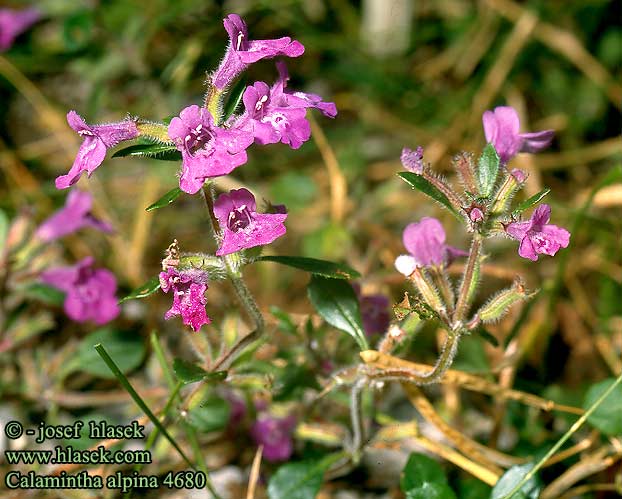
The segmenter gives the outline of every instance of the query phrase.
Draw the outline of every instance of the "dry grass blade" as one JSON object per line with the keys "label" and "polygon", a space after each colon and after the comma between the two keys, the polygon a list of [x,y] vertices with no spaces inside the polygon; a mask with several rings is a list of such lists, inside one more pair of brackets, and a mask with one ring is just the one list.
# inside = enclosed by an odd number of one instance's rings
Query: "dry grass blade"
{"label": "dry grass blade", "polygon": [[249,479],[249,483],[246,496],[246,499],[254,499],[256,490],[256,487],[259,480],[263,448],[263,445],[260,445],[257,449],[253,461],[250,473]]}
{"label": "dry grass blade", "polygon": [[[533,36],[553,50],[559,53],[567,59],[597,85],[604,89],[608,97],[615,107],[619,109],[622,99],[622,87],[616,82],[605,68],[588,52],[574,34],[544,22],[539,22]],[[504,17],[513,22],[517,22],[527,9],[510,0],[486,0],[487,4],[498,12]]]}
{"label": "dry grass blade", "polygon": [[324,133],[311,113],[308,117],[310,123],[313,137],[317,145],[325,165],[328,173],[331,195],[331,220],[338,223],[342,221],[345,214],[347,203],[347,183],[344,175],[342,172],[335,154]]}
{"label": "dry grass blade", "polygon": [[[483,393],[500,398],[517,401],[547,411],[555,410],[579,415],[583,414],[583,410],[579,408],[557,404],[552,401],[534,395],[519,391],[505,388],[497,384],[475,375],[460,371],[448,369],[439,382],[443,383],[451,383],[456,384],[466,389]],[[382,370],[393,369],[407,369],[424,372],[430,372],[433,366],[406,361],[383,353],[370,350],[361,353],[361,357],[368,365]]]}
{"label": "dry grass blade", "polygon": [[610,448],[602,448],[587,456],[583,456],[581,460],[568,469],[543,490],[540,499],[552,499],[557,498],[577,482],[608,468],[622,458],[622,453],[619,452],[612,454]]}
{"label": "dry grass blade", "polygon": [[410,402],[414,405],[421,415],[425,419],[434,426],[459,450],[471,459],[485,466],[492,471],[500,475],[504,472],[498,465],[506,467],[524,463],[526,459],[515,458],[485,446],[465,435],[448,424],[440,417],[430,402],[423,394],[419,388],[411,384],[405,383],[401,383]]}

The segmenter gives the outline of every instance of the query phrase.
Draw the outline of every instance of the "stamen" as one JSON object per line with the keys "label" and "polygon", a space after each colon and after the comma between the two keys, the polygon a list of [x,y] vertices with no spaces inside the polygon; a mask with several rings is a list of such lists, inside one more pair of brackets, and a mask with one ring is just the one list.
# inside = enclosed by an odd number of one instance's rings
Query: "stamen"
{"label": "stamen", "polygon": [[237,42],[236,51],[239,51],[244,37],[244,34],[241,32],[238,33]]}

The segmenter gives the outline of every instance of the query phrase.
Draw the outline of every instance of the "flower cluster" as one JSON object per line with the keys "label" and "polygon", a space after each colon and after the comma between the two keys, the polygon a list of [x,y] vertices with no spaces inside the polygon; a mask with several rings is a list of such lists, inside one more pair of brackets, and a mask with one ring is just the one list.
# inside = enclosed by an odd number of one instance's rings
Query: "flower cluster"
{"label": "flower cluster", "polygon": [[[84,171],[89,176],[104,162],[107,150],[123,142],[141,137],[158,143],[181,156],[180,189],[189,194],[197,194],[210,179],[229,174],[248,160],[247,149],[254,144],[262,145],[282,143],[296,149],[310,138],[311,130],[305,114],[309,108],[315,108],[332,119],[337,113],[334,103],[324,102],[319,95],[290,90],[287,86],[289,77],[284,61],[276,62],[278,77],[272,86],[260,81],[246,87],[242,96],[243,108],[239,114],[223,115],[223,102],[229,88],[236,78],[252,64],[264,59],[279,57],[298,57],[305,52],[301,43],[288,37],[266,40],[250,40],[246,23],[236,14],[231,14],[222,21],[230,39],[223,60],[215,71],[209,75],[204,106],[188,105],[166,125],[133,118],[114,123],[89,125],[74,110],[67,114],[68,124],[84,139],[69,173],[56,178],[56,188],[65,189],[76,183]],[[213,216],[219,226],[216,230],[220,244],[215,256],[224,257],[254,247],[266,245],[285,234],[286,208],[277,205],[268,213],[258,213],[254,196],[248,189],[238,189],[220,195],[213,203]],[[195,331],[210,321],[205,311],[208,271],[181,269],[169,261],[160,277],[161,291],[173,293],[173,305],[164,318],[178,316]],[[96,224],[88,215],[90,206],[81,210],[72,209],[58,215],[58,220],[66,220],[66,227]],[[54,222],[54,231],[47,227],[41,229],[40,237],[54,237],[59,230]]]}
{"label": "flower cluster", "polygon": [[[403,232],[403,243],[409,254],[398,256],[395,262],[396,269],[411,280],[417,289],[426,307],[446,323],[448,330],[457,331],[464,327],[465,315],[473,298],[479,276],[479,265],[483,258],[482,245],[485,239],[498,235],[504,235],[520,241],[518,252],[521,257],[534,261],[542,254],[554,256],[560,248],[567,248],[571,234],[565,229],[549,223],[551,211],[549,204],[542,204],[535,209],[529,220],[520,221],[520,214],[538,202],[528,203],[510,212],[511,198],[524,186],[527,176],[520,169],[508,169],[507,164],[519,152],[536,152],[550,145],[554,134],[552,130],[521,134],[518,113],[512,107],[498,107],[483,114],[484,131],[488,144],[477,164],[465,153],[457,156],[453,162],[465,187],[463,194],[458,193],[443,179],[437,176],[423,162],[423,148],[403,150],[401,160],[408,173],[401,174],[405,180],[412,179],[411,184],[429,194],[462,220],[474,237],[469,253],[446,244],[446,234],[439,220],[427,217],[408,225]],[[497,319],[511,303],[528,296],[522,285],[510,288],[484,306],[469,323],[469,327],[475,327],[479,322]],[[455,257],[469,256],[458,294],[445,270]]]}
{"label": "flower cluster", "polygon": [[[42,272],[39,278],[45,283],[66,293],[64,304],[65,313],[72,319],[78,322],[92,321],[100,325],[115,319],[120,312],[115,295],[117,286],[115,276],[109,270],[93,268],[93,257],[86,257],[74,265],[66,267],[54,267]],[[113,230],[110,224],[95,217],[91,212],[93,201],[91,196],[88,192],[73,190],[67,197],[65,205],[40,224],[34,235],[36,244],[46,244],[86,227],[92,228],[110,234]]]}

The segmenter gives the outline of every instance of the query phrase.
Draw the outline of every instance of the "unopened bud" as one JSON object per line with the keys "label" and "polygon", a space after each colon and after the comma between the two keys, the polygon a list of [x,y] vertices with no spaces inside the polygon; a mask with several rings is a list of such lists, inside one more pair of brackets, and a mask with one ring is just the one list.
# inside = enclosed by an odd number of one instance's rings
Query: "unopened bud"
{"label": "unopened bud", "polygon": [[530,296],[526,291],[523,283],[520,279],[516,279],[512,287],[501,291],[490,299],[479,311],[477,315],[482,322],[487,323],[499,320],[507,311],[512,305],[527,298]]}
{"label": "unopened bud", "polygon": [[491,213],[496,214],[503,213],[507,208],[514,195],[523,185],[527,177],[523,171],[518,169],[514,169],[508,173],[504,181],[495,195],[491,209]]}
{"label": "unopened bud", "polygon": [[408,278],[412,281],[424,300],[435,312],[439,313],[445,310],[445,307],[435,287],[430,282],[429,278],[421,268],[416,268]]}
{"label": "unopened bud", "polygon": [[466,190],[473,194],[477,192],[474,169],[473,158],[472,154],[463,152],[453,157],[453,165],[457,172],[458,172]]}
{"label": "unopened bud", "polygon": [[478,223],[482,221],[484,217],[484,213],[483,212],[480,208],[476,207],[475,207],[470,210],[469,215],[471,221],[475,223]]}
{"label": "unopened bud", "polygon": [[221,259],[215,256],[198,253],[182,253],[178,261],[177,269],[181,271],[191,271],[191,270],[203,272],[208,274],[210,280],[220,280],[226,278],[226,269]]}

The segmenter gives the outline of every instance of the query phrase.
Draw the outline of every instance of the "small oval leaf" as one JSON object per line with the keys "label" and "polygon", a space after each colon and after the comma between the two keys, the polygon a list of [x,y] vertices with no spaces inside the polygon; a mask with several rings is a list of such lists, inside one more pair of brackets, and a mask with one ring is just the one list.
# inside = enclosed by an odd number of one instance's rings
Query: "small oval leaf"
{"label": "small oval leaf", "polygon": [[476,175],[480,195],[485,198],[489,197],[496,182],[499,171],[500,163],[500,159],[494,147],[491,143],[488,143],[484,149],[478,163]]}
{"label": "small oval leaf", "polygon": [[[618,385],[604,400],[588,418],[588,423],[599,430],[606,435],[611,436],[621,436],[622,434],[622,403],[622,385]],[[588,389],[583,406],[586,410],[590,408],[609,387],[616,382],[615,378],[610,378],[597,383],[593,385]]]}
{"label": "small oval leaf", "polygon": [[163,144],[136,144],[117,151],[112,155],[112,158],[123,157],[145,157],[167,161],[179,161],[182,159],[181,154],[174,146]]}
{"label": "small oval leaf", "polygon": [[269,482],[268,487],[268,495],[269,499],[315,499],[322,484],[325,471],[335,462],[342,458],[342,454],[331,454],[318,461],[310,461],[292,462],[282,465],[272,477]]}
{"label": "small oval leaf", "polygon": [[411,172],[399,172],[398,175],[401,178],[413,188],[418,190],[430,197],[445,207],[462,222],[464,221],[463,217],[458,213],[445,194],[435,187],[435,186],[422,176]]}
{"label": "small oval leaf", "polygon": [[234,114],[237,108],[242,100],[243,95],[246,89],[246,80],[241,78],[236,84],[230,93],[228,98],[224,107],[223,121],[225,121]]}
{"label": "small oval leaf", "polygon": [[179,358],[175,358],[173,362],[173,370],[178,379],[185,384],[188,384],[204,380],[210,380],[219,381],[224,380],[227,376],[227,371],[223,371],[209,372],[197,365]]}
{"label": "small oval leaf", "polygon": [[165,194],[159,199],[157,201],[146,208],[146,211],[150,211],[161,208],[167,206],[172,203],[181,195],[182,191],[178,186]]}
{"label": "small oval leaf", "polygon": [[309,272],[313,274],[329,278],[344,279],[351,279],[360,277],[360,273],[346,265],[328,261],[313,258],[293,256],[261,256],[255,261],[269,261],[278,263]]}
{"label": "small oval leaf", "polygon": [[120,300],[119,303],[123,303],[125,301],[133,299],[141,299],[149,296],[157,291],[160,287],[159,276],[154,276],[145,283],[132,291],[131,293]]}
{"label": "small oval leaf", "polygon": [[537,476],[530,479],[527,483],[522,486],[518,492],[508,496],[512,491],[530,471],[534,467],[534,463],[528,463],[521,465],[516,465],[508,469],[499,479],[492,491],[490,499],[538,499],[541,489]]}
{"label": "small oval leaf", "polygon": [[444,472],[441,465],[428,456],[418,453],[412,453],[409,458],[407,463],[402,472],[400,483],[401,490],[406,494],[407,499],[456,499],[455,494],[449,486]]}
{"label": "small oval leaf", "polygon": [[95,331],[84,338],[79,346],[76,354],[72,361],[69,372],[77,369],[102,378],[113,379],[115,376],[104,361],[93,347],[97,344],[102,344],[122,372],[126,373],[139,366],[145,354],[145,348],[142,338],[134,332],[117,330],[112,328],[103,328]]}
{"label": "small oval leaf", "polygon": [[352,336],[356,341],[361,350],[369,350],[363,327],[358,299],[351,285],[346,280],[328,278],[317,275],[312,275],[308,288],[308,295],[311,302],[322,318],[328,323]]}

